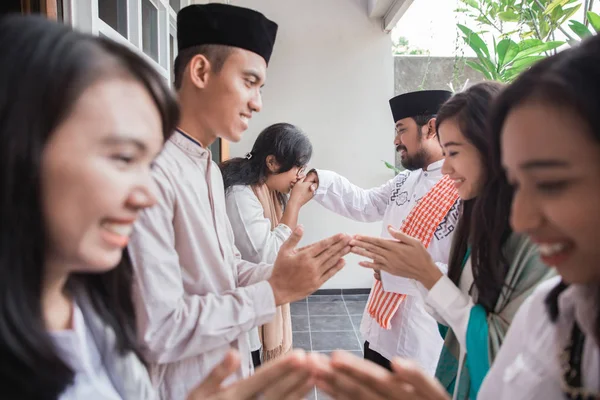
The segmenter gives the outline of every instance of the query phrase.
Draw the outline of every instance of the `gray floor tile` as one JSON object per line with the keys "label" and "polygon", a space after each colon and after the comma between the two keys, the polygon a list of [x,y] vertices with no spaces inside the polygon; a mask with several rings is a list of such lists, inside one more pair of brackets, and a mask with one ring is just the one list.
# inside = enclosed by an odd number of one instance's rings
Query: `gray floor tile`
{"label": "gray floor tile", "polygon": [[359,331],[360,330],[360,326],[363,316],[362,314],[358,315],[351,315],[350,317],[351,319],[355,330]]}
{"label": "gray floor tile", "polygon": [[308,315],[308,311],[307,304],[306,302],[300,303],[294,303],[290,304],[290,311],[292,316],[297,315]]}
{"label": "gray floor tile", "polygon": [[[363,352],[361,351],[354,350],[352,351],[344,350],[352,354],[357,357],[362,358],[364,357]],[[318,351],[318,353],[323,354],[329,357],[332,355],[333,351]]]}
{"label": "gray floor tile", "polygon": [[311,312],[310,321],[310,328],[311,332],[338,331],[353,331],[353,327],[351,322],[349,316],[345,315],[335,316],[314,316]]}
{"label": "gray floor tile", "polygon": [[317,389],[317,400],[333,400],[333,398],[329,396],[325,393]]}
{"label": "gray floor tile", "polygon": [[292,315],[292,330],[293,332],[300,331],[309,331],[309,320],[307,315]]}
{"label": "gray floor tile", "polygon": [[315,295],[307,297],[308,301],[309,302],[334,302],[343,301],[343,299],[342,295]]}
{"label": "gray floor tile", "polygon": [[366,306],[366,302],[356,301],[346,301],[345,303],[347,308],[350,315],[362,315]]}
{"label": "gray floor tile", "polygon": [[311,346],[310,333],[308,332],[293,332],[293,348],[297,348],[306,350],[307,351],[311,351]]}
{"label": "gray floor tile", "polygon": [[316,315],[348,315],[346,309],[343,302],[330,302],[326,303],[320,302],[309,302],[308,305],[311,316]]}
{"label": "gray floor tile", "polygon": [[343,295],[344,300],[347,301],[367,301],[369,296],[368,294],[359,294],[357,295]]}
{"label": "gray floor tile", "polygon": [[311,332],[313,350],[316,351],[329,351],[337,349],[360,351],[361,347],[354,332]]}

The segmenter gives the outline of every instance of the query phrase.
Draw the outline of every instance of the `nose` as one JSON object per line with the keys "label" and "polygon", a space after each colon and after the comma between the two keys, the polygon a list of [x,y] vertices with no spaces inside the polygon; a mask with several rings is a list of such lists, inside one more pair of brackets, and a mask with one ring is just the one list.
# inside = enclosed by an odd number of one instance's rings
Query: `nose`
{"label": "nose", "polygon": [[127,202],[129,206],[138,210],[150,207],[157,203],[157,199],[155,195],[158,190],[150,172],[148,172],[143,174],[144,180],[137,185],[132,191],[129,197]]}
{"label": "nose", "polygon": [[453,173],[454,171],[452,167],[451,163],[449,160],[449,158],[445,157],[441,170],[443,175],[449,175]]}
{"label": "nose", "polygon": [[541,226],[543,219],[542,213],[536,204],[534,195],[524,190],[516,190],[513,197],[510,219],[510,224],[515,232],[527,234],[532,232]]}
{"label": "nose", "polygon": [[401,140],[400,136],[401,136],[400,134],[396,134],[394,140],[394,144],[396,147],[400,145],[401,144]]}
{"label": "nose", "polygon": [[255,93],[252,97],[250,101],[250,109],[254,112],[260,112],[262,109],[262,95],[260,89],[257,89]]}

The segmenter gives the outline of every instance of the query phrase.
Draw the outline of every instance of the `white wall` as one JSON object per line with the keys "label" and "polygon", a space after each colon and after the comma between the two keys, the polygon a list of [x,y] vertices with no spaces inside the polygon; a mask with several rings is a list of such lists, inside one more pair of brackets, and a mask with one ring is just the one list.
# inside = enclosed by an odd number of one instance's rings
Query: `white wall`
{"label": "white wall", "polygon": [[[380,160],[394,161],[393,135],[394,126],[388,103],[394,87],[390,36],[381,31],[381,20],[370,20],[367,16],[367,0],[232,0],[232,4],[256,9],[279,24],[278,36],[268,71],[267,83],[263,91],[263,111],[252,118],[250,127],[240,143],[231,145],[231,156],[242,156],[250,150],[257,135],[264,127],[277,122],[288,122],[298,125],[310,136],[314,149],[311,166],[335,171],[345,176],[357,185],[367,188],[378,186],[393,176]],[[300,221],[305,227],[304,243],[310,243],[339,232],[380,235],[381,223],[366,224],[351,221],[328,211],[316,203],[311,202],[301,210]],[[323,288],[371,288],[372,272],[357,265],[358,257],[348,255],[346,268],[323,286]]]}

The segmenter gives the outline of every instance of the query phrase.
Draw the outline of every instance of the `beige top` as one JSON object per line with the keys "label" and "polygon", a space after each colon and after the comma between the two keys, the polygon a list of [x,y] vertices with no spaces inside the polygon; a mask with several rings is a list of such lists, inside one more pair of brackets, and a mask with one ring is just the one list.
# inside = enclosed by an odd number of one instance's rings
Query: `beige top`
{"label": "beige top", "polygon": [[270,277],[273,265],[252,263],[242,260],[234,244],[234,236],[226,213],[223,182],[219,167],[211,160],[209,152],[188,136],[178,131],[169,140],[155,163],[153,174],[157,188],[157,205],[141,213],[129,246],[136,276],[134,289],[138,326],[153,383],[158,387],[160,398],[172,400],[184,399],[189,391],[197,385],[224,356],[230,347],[237,349],[242,357],[242,368],[228,382],[248,376],[252,371],[248,335],[251,329],[269,322],[274,317],[275,303],[271,287],[265,280]]}

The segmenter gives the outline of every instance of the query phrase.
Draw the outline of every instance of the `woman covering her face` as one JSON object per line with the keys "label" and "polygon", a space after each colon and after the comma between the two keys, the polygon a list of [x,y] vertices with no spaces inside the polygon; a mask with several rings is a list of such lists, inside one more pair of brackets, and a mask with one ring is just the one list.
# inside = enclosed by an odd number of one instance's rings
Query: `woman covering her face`
{"label": "woman covering her face", "polygon": [[[131,296],[132,268],[123,252],[139,211],[154,204],[153,183],[150,172],[152,162],[175,127],[178,117],[178,106],[162,78],[146,62],[126,48],[108,40],[78,33],[42,18],[17,16],[0,18],[0,225],[0,379],[3,397],[14,399],[156,399],[145,367],[139,357]],[[294,353],[248,379],[226,388],[221,387],[222,381],[239,367],[239,359],[230,354],[189,398],[194,399],[247,399],[262,393],[269,399],[304,393],[313,385],[309,356]]]}
{"label": "woman covering her face", "polygon": [[[224,180],[227,213],[234,233],[235,244],[243,259],[255,263],[274,263],[281,247],[297,226],[299,211],[313,196],[315,188],[311,182],[304,182],[304,170],[312,155],[312,146],[307,136],[296,126],[286,123],[278,123],[265,128],[258,136],[251,151],[245,157],[236,158],[226,161],[220,165]],[[285,304],[277,308],[273,321],[251,332],[250,339],[254,366],[258,367],[261,363],[260,351],[262,347],[262,362],[280,357],[292,349],[292,334],[291,317],[289,304]]]}

